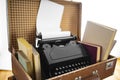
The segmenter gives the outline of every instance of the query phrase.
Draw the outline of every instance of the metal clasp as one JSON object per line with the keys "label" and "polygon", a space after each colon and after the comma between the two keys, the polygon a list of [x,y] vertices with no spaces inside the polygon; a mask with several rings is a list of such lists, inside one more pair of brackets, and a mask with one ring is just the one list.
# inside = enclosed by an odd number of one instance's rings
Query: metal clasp
{"label": "metal clasp", "polygon": [[98,74],[98,70],[96,70],[92,72],[94,76],[95,75],[98,77],[91,80],[101,80],[100,77],[99,72]]}
{"label": "metal clasp", "polygon": [[77,77],[76,76],[75,80],[81,80],[81,76]]}

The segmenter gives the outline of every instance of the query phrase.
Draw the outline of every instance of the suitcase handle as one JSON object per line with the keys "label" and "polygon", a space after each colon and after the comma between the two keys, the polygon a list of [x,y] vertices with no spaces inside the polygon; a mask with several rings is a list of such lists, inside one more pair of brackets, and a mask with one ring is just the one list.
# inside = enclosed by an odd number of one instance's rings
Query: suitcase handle
{"label": "suitcase handle", "polygon": [[102,80],[100,78],[100,74],[99,76],[98,70],[96,70],[91,73],[93,74],[82,78],[81,76],[77,77],[76,76],[74,80],[84,80],[91,77],[96,76],[98,77],[95,78],[91,80]]}

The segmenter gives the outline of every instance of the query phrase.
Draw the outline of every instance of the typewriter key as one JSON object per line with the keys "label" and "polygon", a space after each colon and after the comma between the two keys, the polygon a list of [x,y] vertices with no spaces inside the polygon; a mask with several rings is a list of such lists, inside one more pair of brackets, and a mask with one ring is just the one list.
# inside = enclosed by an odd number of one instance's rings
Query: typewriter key
{"label": "typewriter key", "polygon": [[55,71],[55,75],[58,75],[57,71],[56,73]]}
{"label": "typewriter key", "polygon": [[69,69],[71,66],[72,65],[69,65]]}
{"label": "typewriter key", "polygon": [[62,75],[64,72],[65,71],[61,71]]}
{"label": "typewriter key", "polygon": [[56,68],[54,69],[58,71],[60,69]]}
{"label": "typewriter key", "polygon": [[58,72],[59,76],[61,73],[62,72]]}
{"label": "typewriter key", "polygon": [[76,65],[72,64],[73,67]]}
{"label": "typewriter key", "polygon": [[60,70],[63,68],[59,67],[59,71]]}
{"label": "typewriter key", "polygon": [[65,72],[68,72],[68,70],[65,70]]}
{"label": "typewriter key", "polygon": [[62,68],[65,69],[64,65]]}

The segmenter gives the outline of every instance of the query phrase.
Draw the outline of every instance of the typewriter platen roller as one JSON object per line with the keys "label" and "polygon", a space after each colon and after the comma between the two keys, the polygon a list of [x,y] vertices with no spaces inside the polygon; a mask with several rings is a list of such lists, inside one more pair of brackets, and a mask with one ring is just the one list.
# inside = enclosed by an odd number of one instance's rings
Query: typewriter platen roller
{"label": "typewriter platen roller", "polygon": [[85,67],[91,64],[89,56],[88,56],[86,51],[80,43],[77,43],[75,36],[71,36],[69,37],[57,38],[56,40],[56,38],[44,40],[39,41],[39,45],[38,50],[41,56],[42,73],[44,77],[45,78],[47,79],[48,78],[63,74],[71,71]]}

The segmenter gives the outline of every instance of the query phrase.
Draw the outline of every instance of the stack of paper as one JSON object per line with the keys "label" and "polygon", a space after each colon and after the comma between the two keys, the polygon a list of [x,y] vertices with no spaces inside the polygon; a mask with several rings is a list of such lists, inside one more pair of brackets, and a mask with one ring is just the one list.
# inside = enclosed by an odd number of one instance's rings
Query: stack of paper
{"label": "stack of paper", "polygon": [[64,10],[64,6],[53,2],[48,0],[41,0],[41,2],[39,8],[38,14],[37,17],[37,21],[36,25],[37,33],[36,31],[37,35],[40,33],[42,33],[42,37],[43,39],[46,38],[44,39],[48,38],[61,37],[67,36],[70,36],[70,32],[66,31],[68,32],[62,32],[60,26],[62,18],[62,17]]}
{"label": "stack of paper", "polygon": [[[17,38],[18,46],[18,47],[20,51],[18,51],[18,55],[19,53],[18,58],[19,62],[20,62],[27,73],[29,73],[29,74],[33,79],[35,76],[35,80],[40,80],[41,76],[40,73],[41,75],[41,70],[40,59],[40,55],[39,54],[35,49],[28,41],[23,38]],[[31,68],[30,66],[31,64]]]}

